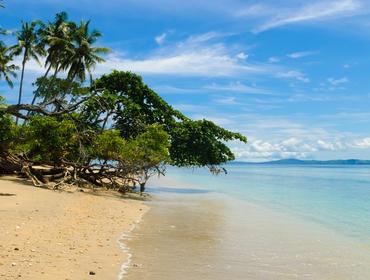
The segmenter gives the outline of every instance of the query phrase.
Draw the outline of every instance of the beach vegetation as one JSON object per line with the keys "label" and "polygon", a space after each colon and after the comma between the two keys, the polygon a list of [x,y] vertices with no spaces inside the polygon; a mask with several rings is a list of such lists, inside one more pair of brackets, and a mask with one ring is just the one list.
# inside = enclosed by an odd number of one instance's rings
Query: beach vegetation
{"label": "beach vegetation", "polygon": [[[53,21],[46,23],[34,21],[22,24],[20,31],[16,33],[17,44],[8,48],[2,41],[0,47],[0,80],[12,86],[16,75],[17,67],[13,60],[15,56],[22,56],[19,94],[17,104],[8,104],[0,97],[0,174],[16,173],[28,177],[35,186],[44,186],[58,188],[63,185],[89,185],[95,187],[104,187],[126,192],[139,184],[141,192],[145,190],[145,184],[151,176],[165,174],[165,166],[170,165],[182,167],[208,167],[211,172],[217,173],[224,170],[221,165],[236,158],[225,142],[238,140],[247,143],[246,137],[238,133],[229,131],[208,120],[192,120],[171,106],[143,81],[142,77],[134,73],[116,70],[94,79],[95,65],[104,62],[104,56],[109,52],[108,48],[95,46],[102,34],[91,27],[90,21],[72,22],[64,11],[56,15]],[[32,59],[42,63],[46,72],[33,83],[33,97],[31,102],[22,102],[23,83],[26,64]]]}

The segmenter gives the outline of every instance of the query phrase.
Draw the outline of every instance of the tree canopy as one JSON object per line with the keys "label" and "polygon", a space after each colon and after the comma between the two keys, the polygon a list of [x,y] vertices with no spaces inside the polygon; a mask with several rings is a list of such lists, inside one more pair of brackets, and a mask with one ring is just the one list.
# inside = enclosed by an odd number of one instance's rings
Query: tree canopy
{"label": "tree canopy", "polygon": [[[103,55],[109,49],[93,46],[102,33],[95,30],[90,31],[90,21],[77,24],[68,20],[67,14],[63,12],[56,15],[55,20],[46,24],[37,20],[30,24],[23,23],[21,33],[17,33],[18,45],[9,49],[2,42],[0,50],[0,80],[9,84],[15,70],[11,57],[23,53],[22,82],[25,65],[30,56],[36,58],[45,57],[45,74],[34,82],[34,97],[31,103],[6,104],[4,98],[0,97],[0,173],[17,173],[27,175],[37,187],[50,185],[57,187],[63,184],[88,184],[98,187],[107,187],[126,191],[136,184],[143,186],[150,176],[164,173],[165,165],[207,167],[212,171],[222,170],[221,165],[236,158],[225,142],[236,140],[247,142],[246,136],[229,131],[208,120],[192,120],[171,106],[153,90],[145,84],[139,75],[129,72],[117,70],[86,83],[86,74],[91,75],[96,64],[104,61]],[[31,39],[28,48],[19,41],[27,29],[32,29],[29,35]],[[22,119],[19,124],[14,119]]]}

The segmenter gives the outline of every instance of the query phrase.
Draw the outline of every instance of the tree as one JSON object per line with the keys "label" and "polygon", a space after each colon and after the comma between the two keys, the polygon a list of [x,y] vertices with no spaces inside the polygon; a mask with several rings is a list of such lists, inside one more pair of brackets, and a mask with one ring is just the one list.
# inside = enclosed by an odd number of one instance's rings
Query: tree
{"label": "tree", "polygon": [[[16,78],[16,70],[18,70],[18,67],[12,63],[11,64],[13,56],[9,53],[9,48],[5,45],[3,41],[0,40],[0,79],[4,79],[11,88],[13,87],[13,83],[12,78]],[[0,35],[5,35],[8,33],[5,29],[1,28],[0,29]],[[4,8],[4,6],[0,0],[0,8]]]}
{"label": "tree", "polygon": [[18,69],[18,67],[12,63],[12,57],[9,52],[9,49],[5,46],[3,42],[0,42],[0,78],[5,80],[7,83],[11,88],[13,87],[13,83],[12,79],[17,77],[16,72]]}
{"label": "tree", "polygon": [[76,27],[73,23],[68,21],[68,16],[66,12],[61,12],[56,14],[54,21],[47,24],[42,24],[42,27],[39,32],[41,39],[44,44],[48,46],[46,53],[45,67],[48,67],[44,77],[46,77],[51,67],[55,69],[54,76],[60,71],[60,67],[62,64],[66,64],[68,50],[72,48],[72,30]]}
{"label": "tree", "polygon": [[[200,121],[193,121],[189,119],[180,112],[174,109],[157,94],[142,82],[141,76],[128,72],[115,71],[108,75],[104,75],[100,78],[96,80],[93,87],[104,93],[100,98],[110,97],[110,106],[108,109],[98,106],[102,111],[97,110],[93,111],[93,115],[99,112],[101,114],[109,113],[115,121],[114,127],[120,130],[122,135],[125,139],[129,139],[142,133],[147,125],[158,124],[162,125],[163,129],[170,135],[171,143],[170,153],[171,163],[177,166],[206,166],[213,167],[234,159],[233,154],[225,143],[227,141],[238,140],[243,142],[247,142],[247,138],[240,134],[228,131],[214,124],[213,122],[204,120]],[[99,104],[104,103],[103,100],[96,100]],[[115,98],[111,98],[112,94]]]}
{"label": "tree", "polygon": [[79,26],[77,26],[73,29],[72,34],[73,43],[70,49],[68,49],[67,59],[64,61],[63,68],[69,68],[68,73],[68,77],[72,82],[76,77],[80,82],[84,82],[86,79],[86,71],[90,74],[93,69],[96,65],[98,63],[104,62],[104,59],[99,55],[105,54],[109,52],[109,48],[99,47],[93,47],[93,44],[101,37],[101,33],[95,29],[90,32],[90,21],[81,21]]}
{"label": "tree", "polygon": [[[43,77],[43,78],[37,86],[38,86],[31,103],[33,105],[37,99],[39,90],[41,86],[45,87],[50,85],[57,76],[58,72],[62,70],[62,64],[66,67],[68,66],[67,50],[72,48],[72,31],[75,25],[71,22],[68,21],[68,16],[66,12],[62,12],[56,14],[54,21],[46,24],[41,23],[38,31],[38,35],[40,36],[41,43],[46,49],[46,54],[45,67],[47,68],[46,72]],[[46,80],[49,73],[52,68],[54,68],[54,73],[52,79]]]}
{"label": "tree", "polygon": [[97,159],[106,161],[113,160],[119,161],[122,157],[123,152],[126,142],[120,135],[119,131],[115,130],[105,130],[95,138],[92,145],[92,152]]}
{"label": "tree", "polygon": [[[2,154],[9,149],[10,142],[14,139],[16,129],[15,124],[10,115],[0,111],[0,154]],[[5,108],[6,106],[4,103],[4,99],[0,96],[0,108]]]}
{"label": "tree", "polygon": [[[116,71],[102,76],[94,81],[88,86],[83,86],[87,73],[91,73],[96,64],[103,61],[101,55],[107,52],[107,48],[99,48],[92,46],[101,34],[95,30],[89,31],[89,21],[76,24],[69,22],[64,12],[56,15],[55,21],[46,25],[35,22],[22,24],[22,31],[17,33],[18,44],[12,47],[10,52],[0,43],[0,74],[7,79],[12,77],[11,55],[23,55],[21,83],[18,104],[8,106],[0,96],[0,174],[17,173],[28,177],[35,186],[44,186],[56,188],[64,184],[80,186],[86,184],[96,187],[104,187],[128,192],[135,185],[139,184],[141,192],[145,190],[145,184],[151,176],[164,174],[166,165],[208,167],[210,171],[215,173],[223,171],[220,165],[234,159],[234,155],[225,142],[236,140],[247,142],[246,136],[229,131],[207,120],[192,120],[179,111],[174,109],[153,90],[145,84],[140,76],[130,72]],[[26,104],[21,103],[22,89],[25,65],[33,57],[37,62],[39,56],[43,55],[46,47],[46,74],[35,81],[35,96],[44,97],[44,102]],[[67,78],[63,79],[56,76],[59,71],[67,71]],[[22,126],[12,119],[24,119]],[[50,69],[54,69],[54,75],[48,76]],[[43,168],[37,168],[41,164]]]}
{"label": "tree", "polygon": [[175,165],[180,167],[187,166],[208,166],[211,170],[215,170],[214,167],[235,159],[234,155],[226,144],[227,141],[238,140],[247,143],[247,138],[238,133],[231,132],[216,125],[212,121],[204,120],[194,121],[188,120],[183,122],[179,122],[174,125],[171,130],[171,146],[170,150],[172,162]]}
{"label": "tree", "polygon": [[[12,55],[18,56],[23,54],[22,64],[21,77],[19,91],[18,104],[21,104],[24,75],[25,67],[26,63],[32,58],[40,64],[39,60],[39,56],[43,56],[45,54],[43,46],[37,33],[36,27],[37,27],[40,21],[34,21],[30,23],[23,21],[21,30],[16,33],[16,36],[18,43],[10,48]],[[18,123],[18,117],[15,122]]]}

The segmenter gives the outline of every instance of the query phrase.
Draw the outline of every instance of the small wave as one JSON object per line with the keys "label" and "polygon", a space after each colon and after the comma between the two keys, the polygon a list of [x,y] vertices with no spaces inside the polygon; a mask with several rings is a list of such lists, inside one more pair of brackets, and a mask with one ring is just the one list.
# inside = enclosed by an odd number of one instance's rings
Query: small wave
{"label": "small wave", "polygon": [[131,227],[131,228],[123,233],[117,240],[117,242],[122,251],[127,255],[127,260],[121,265],[119,274],[118,275],[118,280],[122,280],[127,273],[131,263],[132,259],[132,253],[130,252],[130,248],[126,245],[126,241],[130,240],[131,235],[130,235],[132,232],[140,222],[141,221],[136,221]]}

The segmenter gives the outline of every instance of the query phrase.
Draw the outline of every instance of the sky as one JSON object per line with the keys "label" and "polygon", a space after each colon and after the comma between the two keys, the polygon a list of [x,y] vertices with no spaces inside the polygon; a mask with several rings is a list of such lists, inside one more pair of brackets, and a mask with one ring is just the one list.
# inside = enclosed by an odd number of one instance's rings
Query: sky
{"label": "sky", "polygon": [[[106,62],[97,66],[94,72],[95,78],[114,69],[134,72],[143,76],[144,81],[173,106],[194,119],[209,119],[226,128],[246,135],[249,141],[247,145],[235,142],[229,144],[240,161],[261,161],[288,158],[313,159],[346,159],[351,158],[370,159],[370,1],[364,0],[273,0],[258,1],[238,0],[109,0],[4,0],[5,8],[0,11],[1,26],[14,31],[19,28],[21,20],[27,21],[37,19],[51,21],[57,12],[66,11],[72,20],[91,19],[93,27],[104,33],[97,46],[111,47],[111,53],[105,57]],[[25,102],[32,97],[32,81],[45,72],[32,60],[26,67]],[[1,94],[6,96],[8,103],[15,103],[17,99],[17,84],[12,91],[0,80]],[[15,42],[12,37],[6,37],[5,41],[10,44]]]}

